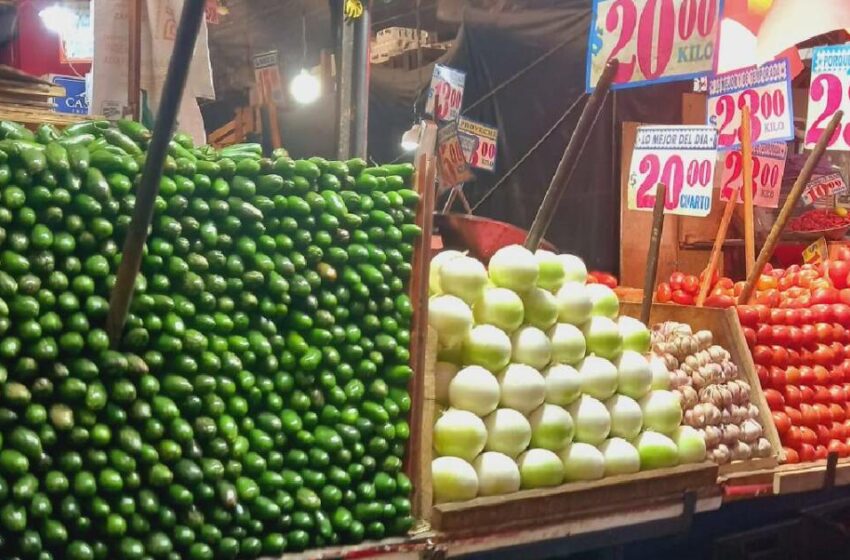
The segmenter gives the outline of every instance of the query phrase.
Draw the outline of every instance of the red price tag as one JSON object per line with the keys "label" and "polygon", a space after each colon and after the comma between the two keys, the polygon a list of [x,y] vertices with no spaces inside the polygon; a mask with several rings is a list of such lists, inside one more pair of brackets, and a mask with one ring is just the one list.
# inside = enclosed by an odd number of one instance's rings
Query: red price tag
{"label": "red price tag", "polygon": [[464,155],[458,135],[456,120],[439,127],[437,149],[439,160],[440,181],[443,187],[450,187],[474,179],[474,175],[471,171]]}
{"label": "red price tag", "polygon": [[842,194],[847,192],[847,185],[840,173],[833,173],[814,178],[808,182],[801,197],[806,205],[810,205],[817,201],[832,195]]}
{"label": "red price tag", "polygon": [[834,114],[840,109],[844,111],[844,117],[827,144],[828,149],[850,151],[850,92],[850,45],[840,45],[814,48],[812,62],[812,74],[808,104],[806,134],[806,148],[812,148],[820,138]]}
{"label": "red price tag", "polygon": [[465,80],[465,73],[442,65],[435,65],[425,109],[426,114],[432,115],[437,122],[451,121],[457,119],[462,104]]}
{"label": "red price tag", "polygon": [[761,66],[732,71],[709,79],[707,105],[708,122],[715,125],[718,131],[717,143],[719,149],[739,147],[741,143],[741,121],[744,106],[750,107],[751,139],[753,144],[792,140],[794,131],[790,89],[791,78],[787,59],[781,59]]}
{"label": "red price tag", "polygon": [[586,88],[589,92],[594,88],[608,60],[616,58],[620,63],[613,87],[628,87],[645,83],[684,79],[709,72],[712,68],[721,0],[594,0],[588,49]]}
{"label": "red price tag", "polygon": [[[774,208],[778,207],[780,187],[784,173],[787,151],[787,146],[784,142],[775,144],[763,144],[753,147],[753,203],[757,206]],[[738,203],[743,202],[743,157],[739,149],[719,154],[721,167],[721,184],[720,200],[727,201],[734,191],[738,188]]]}
{"label": "red price tag", "polygon": [[702,217],[710,214],[716,154],[716,131],[711,127],[687,126],[640,126],[638,130],[631,163],[628,196],[628,209],[652,211],[655,201],[655,193],[658,183],[664,183],[667,187],[665,199],[665,213]]}

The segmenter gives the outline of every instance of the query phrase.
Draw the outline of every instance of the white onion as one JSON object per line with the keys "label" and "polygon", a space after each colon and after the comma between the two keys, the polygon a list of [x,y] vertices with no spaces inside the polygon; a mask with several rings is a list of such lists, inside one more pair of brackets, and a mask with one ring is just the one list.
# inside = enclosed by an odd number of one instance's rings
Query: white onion
{"label": "white onion", "polygon": [[615,364],[618,372],[618,392],[634,399],[638,399],[642,397],[651,389],[652,381],[652,373],[648,362],[642,354],[632,350],[624,350]]}
{"label": "white onion", "polygon": [[528,414],[544,402],[546,387],[544,379],[536,369],[524,364],[511,364],[497,375],[500,386],[501,394],[500,406],[514,409],[524,414]]}
{"label": "white onion", "polygon": [[511,344],[512,350],[511,361],[515,363],[521,363],[529,365],[539,370],[544,368],[551,362],[551,342],[545,333],[541,330],[535,327],[529,326],[523,326],[513,333],[511,337]]}
{"label": "white onion", "polygon": [[574,423],[569,413],[560,406],[549,404],[543,404],[532,412],[528,418],[532,429],[532,435],[531,446],[541,448],[557,451],[571,442],[574,434]]}
{"label": "white onion", "polygon": [[521,481],[519,469],[516,464],[510,457],[498,452],[485,452],[477,457],[473,465],[478,479],[478,495],[483,496],[490,496],[511,493],[519,490]]}
{"label": "white onion", "polygon": [[652,377],[651,386],[651,390],[668,390],[670,387],[670,373],[663,358],[656,354],[650,354],[649,363]]}
{"label": "white onion", "polygon": [[610,397],[617,391],[618,377],[618,373],[616,368],[609,360],[599,357],[591,355],[585,358],[576,366],[582,385],[582,392],[600,400],[604,400]]}
{"label": "white onion", "polygon": [[475,469],[468,462],[456,457],[438,457],[432,461],[431,472],[434,498],[436,503],[440,503],[469,500],[476,497],[479,484]]}
{"label": "white onion", "polygon": [[489,262],[489,270],[490,278],[495,285],[513,290],[517,292],[523,292],[535,286],[539,273],[539,266],[534,254],[520,245],[511,245],[499,249],[491,258]]}
{"label": "white onion", "polygon": [[572,366],[565,364],[553,364],[544,371],[543,374],[546,386],[546,391],[545,402],[561,406],[566,406],[578,398],[581,393],[581,378],[577,370]]}
{"label": "white onion", "polygon": [[615,359],[622,352],[622,341],[617,324],[607,317],[597,316],[592,316],[582,327],[583,332],[587,346],[587,352],[611,360]]}
{"label": "white onion", "polygon": [[474,304],[482,297],[488,281],[487,272],[483,264],[474,258],[466,256],[460,256],[443,263],[440,269],[440,286],[443,292],[460,298],[470,305]]}
{"label": "white onion", "polygon": [[435,449],[439,455],[459,457],[471,462],[484,448],[487,437],[486,429],[482,420],[471,412],[454,409],[449,409],[438,418],[435,424],[433,435]]}
{"label": "white onion", "polygon": [[562,260],[555,254],[546,250],[538,249],[534,254],[539,266],[539,275],[537,283],[539,287],[555,293],[565,281],[565,274]]}
{"label": "white onion", "polygon": [[624,438],[630,440],[637,436],[641,430],[643,419],[642,411],[639,404],[633,399],[624,395],[614,395],[604,403],[611,417],[611,426],[610,435]]}
{"label": "white onion", "polygon": [[575,364],[579,362],[585,355],[586,351],[586,345],[584,336],[580,329],[574,325],[566,323],[558,323],[550,328],[547,334],[550,338],[552,351],[552,362],[556,363]]}
{"label": "white onion", "polygon": [[603,454],[595,447],[586,443],[576,442],[563,449],[559,454],[559,456],[564,466],[564,478],[565,482],[594,480],[602,478],[605,472],[605,464]]}
{"label": "white onion", "polygon": [[643,414],[644,428],[666,434],[672,433],[681,423],[683,416],[679,396],[671,391],[659,390],[653,390],[639,400]]}
{"label": "white onion", "polygon": [[479,325],[472,328],[468,333],[463,343],[463,365],[479,365],[492,372],[500,370],[509,363],[511,355],[511,342],[509,337],[501,330],[491,325]]}
{"label": "white onion", "polygon": [[700,462],[704,460],[706,455],[706,443],[703,436],[690,426],[679,426],[673,433],[672,439],[678,448],[679,462],[683,464]]}
{"label": "white onion", "polygon": [[472,365],[461,369],[454,377],[449,386],[449,401],[452,407],[469,411],[479,416],[485,416],[495,410],[500,400],[500,391],[499,384],[494,375],[480,366]]}
{"label": "white onion", "polygon": [[525,489],[561,485],[564,477],[564,468],[562,462],[554,452],[544,449],[530,449],[519,456],[517,463],[520,470],[521,480],[521,487]]}
{"label": "white onion", "polygon": [[545,330],[552,326],[558,320],[558,305],[556,297],[550,292],[538,287],[535,287],[522,294],[522,298],[524,309],[524,320],[526,324]]}
{"label": "white onion", "polygon": [[650,333],[646,325],[634,318],[623,315],[618,318],[617,322],[620,333],[623,340],[623,346],[624,350],[633,350],[640,353],[648,352],[650,347]]}
{"label": "white onion", "polygon": [[634,444],[637,448],[639,452],[641,461],[641,469],[644,470],[676,466],[679,462],[678,448],[670,438],[660,433],[652,431],[645,431],[635,439]]}
{"label": "white onion", "polygon": [[558,256],[562,263],[564,269],[566,282],[578,282],[583,284],[586,282],[588,273],[586,266],[583,260],[575,255],[566,254],[562,254]]}
{"label": "white onion", "polygon": [[435,393],[436,402],[443,405],[448,405],[449,401],[449,385],[451,381],[460,369],[456,364],[448,362],[438,361],[435,366]]}
{"label": "white onion", "polygon": [[585,323],[591,315],[592,307],[592,303],[585,284],[573,281],[563,283],[556,296],[558,311],[558,319],[560,322],[567,323],[579,326]]}
{"label": "white onion", "polygon": [[488,435],[485,450],[499,452],[514,458],[527,448],[531,440],[532,432],[530,424],[525,416],[516,410],[508,408],[499,408],[484,418],[484,422]]}
{"label": "white onion", "polygon": [[624,439],[618,437],[614,437],[605,441],[599,448],[604,458],[605,466],[605,475],[609,476],[623,474],[632,474],[639,471],[641,465],[639,452],[633,445]]}
{"label": "white onion", "polygon": [[490,324],[509,333],[519,328],[523,321],[524,313],[522,299],[514,292],[504,288],[489,288],[484,291],[483,297],[474,305],[473,312],[476,324]]}
{"label": "white onion", "polygon": [[444,346],[451,347],[461,342],[467,335],[472,327],[473,321],[473,314],[468,305],[462,299],[449,295],[440,295],[432,297],[429,301],[428,312],[429,325],[436,330],[439,343]]}
{"label": "white onion", "polygon": [[611,428],[611,418],[606,406],[598,400],[588,395],[582,395],[578,400],[569,405],[567,409],[573,419],[575,426],[574,441],[597,445],[601,444],[608,436]]}
{"label": "white onion", "polygon": [[432,295],[443,293],[440,284],[440,270],[443,264],[455,258],[464,256],[464,253],[454,250],[447,250],[439,253],[432,258],[430,263],[429,278],[429,290]]}
{"label": "white onion", "polygon": [[604,284],[597,283],[587,285],[587,289],[592,303],[592,309],[591,313],[595,315],[607,317],[614,320],[619,314],[619,301],[613,290]]}

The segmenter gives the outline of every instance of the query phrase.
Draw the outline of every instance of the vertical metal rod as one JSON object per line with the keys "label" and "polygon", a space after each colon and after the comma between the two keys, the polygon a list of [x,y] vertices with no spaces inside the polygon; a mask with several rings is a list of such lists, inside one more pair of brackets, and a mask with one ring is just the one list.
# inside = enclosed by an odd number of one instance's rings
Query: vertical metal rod
{"label": "vertical metal rod", "polygon": [[835,113],[807,158],[799,175],[791,189],[783,206],[759,254],[752,272],[748,277],[745,285],[738,299],[738,304],[743,305],[748,303],[753,292],[757,281],[763,269],[772,256],[781,234],[815,168],[826,149],[828,142],[841,122],[844,112],[840,110]]}
{"label": "vertical metal rod", "polygon": [[666,194],[666,185],[662,183],[658,183],[656,189],[649,249],[647,261],[642,302],[640,320],[648,326],[655,287],[661,238],[663,233],[664,217],[664,202]]}
{"label": "vertical metal rod", "polygon": [[131,118],[135,120],[141,120],[141,67],[141,34],[142,4],[143,0],[130,0],[128,18],[128,107]]}
{"label": "vertical metal rod", "polygon": [[611,59],[607,64],[594,91],[589,98],[580,116],[576,127],[555,173],[552,179],[539,209],[530,229],[524,245],[528,249],[532,251],[536,250],[550,224],[561,197],[574,171],[591,131],[594,122],[601,111],[603,103],[617,70],[619,62],[615,59]]}
{"label": "vertical metal rod", "polygon": [[341,20],[341,41],[339,55],[340,60],[337,87],[337,103],[339,108],[337,116],[337,159],[345,160],[352,157],[351,135],[352,125],[353,74],[354,54],[354,24],[349,21]]}
{"label": "vertical metal rod", "polygon": [[149,227],[151,222],[163,167],[173,132],[180,103],[186,83],[196,41],[205,11],[205,0],[185,0],[165,81],[151,141],[147,151],[145,163],[137,193],[135,208],[124,245],[116,283],[111,295],[106,329],[114,346],[118,341],[126,319],[140,265]]}
{"label": "vertical metal rod", "polygon": [[362,14],[354,23],[354,33],[352,75],[352,105],[351,156],[366,159],[367,155],[367,142],[369,107],[370,59],[371,27],[371,13],[369,3],[364,1],[364,9]]}

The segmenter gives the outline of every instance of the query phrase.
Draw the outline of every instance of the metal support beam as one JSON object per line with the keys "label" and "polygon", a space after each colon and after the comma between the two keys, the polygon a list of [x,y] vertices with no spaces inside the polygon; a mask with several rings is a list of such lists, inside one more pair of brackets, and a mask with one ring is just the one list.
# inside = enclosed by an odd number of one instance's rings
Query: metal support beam
{"label": "metal support beam", "polygon": [[339,69],[337,85],[338,123],[337,132],[337,157],[344,160],[353,157],[367,158],[367,144],[369,93],[371,18],[369,7],[366,5],[362,15],[355,20],[341,21],[339,56]]}
{"label": "metal support beam", "polygon": [[337,157],[341,160],[345,160],[351,157],[352,104],[353,92],[353,85],[352,81],[354,57],[354,26],[349,22],[342,19],[341,24],[339,59],[339,71],[337,81],[338,124],[337,129]]}

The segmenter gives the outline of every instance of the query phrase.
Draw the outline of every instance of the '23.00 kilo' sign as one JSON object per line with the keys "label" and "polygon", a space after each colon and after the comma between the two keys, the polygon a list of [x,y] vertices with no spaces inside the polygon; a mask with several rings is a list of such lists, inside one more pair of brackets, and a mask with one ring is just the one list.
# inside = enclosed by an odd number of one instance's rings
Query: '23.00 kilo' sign
{"label": "'23.00 kilo' sign", "polygon": [[589,92],[594,88],[608,60],[617,59],[620,63],[612,88],[622,88],[657,82],[685,79],[709,72],[712,67],[721,0],[594,0],[587,56],[586,88]]}
{"label": "'23.00 kilo' sign", "polygon": [[659,183],[666,184],[665,213],[703,217],[710,214],[716,154],[716,131],[713,127],[701,126],[642,126],[638,128],[631,162],[628,187],[628,209],[652,211],[655,201],[655,191]]}

